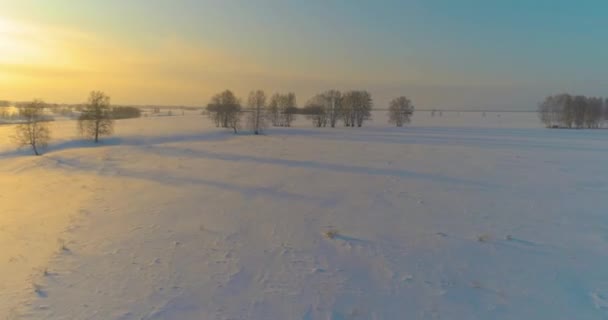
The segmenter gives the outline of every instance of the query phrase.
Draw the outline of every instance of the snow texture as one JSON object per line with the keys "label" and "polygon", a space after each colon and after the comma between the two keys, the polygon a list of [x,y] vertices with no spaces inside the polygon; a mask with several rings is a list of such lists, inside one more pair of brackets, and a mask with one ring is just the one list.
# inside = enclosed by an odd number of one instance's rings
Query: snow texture
{"label": "snow texture", "polygon": [[549,130],[541,127],[534,113],[445,113],[440,117],[417,111],[410,126],[399,128],[386,126],[384,113],[373,114],[377,120],[362,128],[312,128],[308,122],[299,119],[294,128],[270,128],[265,136],[237,135],[212,127],[208,120],[192,112],[182,116],[143,118],[116,122],[116,134],[97,145],[76,137],[76,122],[65,120],[52,123],[54,141],[42,157],[30,156],[28,150],[15,151],[8,139],[13,126],[0,127],[0,319],[336,319],[608,319],[608,218],[606,209],[608,130]]}

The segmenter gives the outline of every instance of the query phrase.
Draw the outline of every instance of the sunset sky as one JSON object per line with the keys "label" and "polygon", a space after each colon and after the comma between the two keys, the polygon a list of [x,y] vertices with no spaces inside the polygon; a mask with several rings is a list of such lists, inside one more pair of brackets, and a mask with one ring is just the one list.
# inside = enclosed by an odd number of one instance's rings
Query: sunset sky
{"label": "sunset sky", "polygon": [[371,91],[378,107],[383,107],[389,97],[408,94],[419,108],[457,108],[532,109],[545,95],[563,91],[591,95],[608,95],[608,2],[604,0],[466,0],[358,1],[348,0],[280,1],[144,0],[30,1],[0,0],[0,99],[21,100],[40,98],[54,102],[82,102],[90,90],[103,90],[111,96],[114,103],[137,104],[204,105],[213,93],[229,87],[242,97],[250,90],[259,88],[268,91],[295,91],[301,105],[317,90],[363,88]]}

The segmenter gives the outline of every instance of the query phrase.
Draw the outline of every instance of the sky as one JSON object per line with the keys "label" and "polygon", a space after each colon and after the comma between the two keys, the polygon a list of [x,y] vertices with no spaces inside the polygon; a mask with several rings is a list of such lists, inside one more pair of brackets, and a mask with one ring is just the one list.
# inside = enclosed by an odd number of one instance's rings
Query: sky
{"label": "sky", "polygon": [[294,91],[301,106],[315,93],[333,88],[342,90],[367,89],[373,94],[376,108],[384,108],[391,98],[402,95],[410,97],[418,108],[530,110],[546,95],[560,92],[604,96],[608,94],[608,1],[602,0],[404,0],[400,1],[326,0],[233,0],[82,0],[0,0],[0,99],[24,101],[39,98],[51,102],[79,103],[85,101],[89,91],[101,90],[110,95],[115,104],[206,105],[213,94],[229,88],[244,98],[250,90],[263,89],[268,93]]}

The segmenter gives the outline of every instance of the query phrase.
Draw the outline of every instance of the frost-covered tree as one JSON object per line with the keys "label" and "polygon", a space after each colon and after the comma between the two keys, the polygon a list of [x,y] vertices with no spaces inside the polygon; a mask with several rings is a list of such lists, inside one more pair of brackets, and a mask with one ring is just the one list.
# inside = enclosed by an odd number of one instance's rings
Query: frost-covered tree
{"label": "frost-covered tree", "polygon": [[48,126],[47,120],[43,113],[46,104],[40,100],[35,100],[32,102],[27,104],[20,108],[19,114],[23,121],[15,127],[16,133],[14,137],[15,141],[20,147],[29,146],[31,147],[35,155],[40,155],[40,149],[46,147],[50,139],[50,130]]}
{"label": "frost-covered tree", "polygon": [[111,135],[113,132],[114,121],[112,117],[112,110],[110,104],[110,97],[100,91],[92,91],[89,96],[87,105],[83,109],[78,121],[78,125],[81,135],[93,138],[96,144],[99,140],[99,136]]}
{"label": "frost-covered tree", "polygon": [[263,90],[257,90],[255,91],[251,91],[248,98],[248,106],[250,110],[248,118],[248,124],[250,129],[257,135],[263,132],[266,127],[266,117],[265,113],[266,105],[266,96]]}
{"label": "frost-covered tree", "polygon": [[214,121],[217,127],[232,128],[236,134],[239,128],[240,120],[241,104],[239,99],[229,90],[226,90],[213,96],[207,108],[210,118]]}
{"label": "frost-covered tree", "polygon": [[388,113],[389,119],[389,123],[394,124],[398,127],[401,127],[405,124],[410,122],[410,118],[414,111],[414,107],[412,103],[408,98],[404,96],[400,96],[392,100],[389,104],[389,109]]}

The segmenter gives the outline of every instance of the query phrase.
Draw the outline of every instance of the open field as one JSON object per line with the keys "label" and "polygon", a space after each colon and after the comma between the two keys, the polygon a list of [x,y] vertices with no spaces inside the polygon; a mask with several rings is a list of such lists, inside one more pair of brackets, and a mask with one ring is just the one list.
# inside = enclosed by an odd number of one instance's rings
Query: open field
{"label": "open field", "polygon": [[388,127],[383,113],[373,114],[377,120],[362,128],[314,128],[302,118],[294,128],[270,128],[265,136],[239,135],[213,127],[207,119],[193,112],[181,116],[145,118],[117,121],[115,135],[96,146],[75,136],[76,124],[72,121],[52,122],[54,140],[45,155],[36,158],[10,144],[11,125],[0,127],[0,319],[515,319],[600,319],[608,317],[608,169],[608,130],[550,130],[542,128],[535,113],[445,113],[440,117],[417,111],[411,124],[404,128]]}

